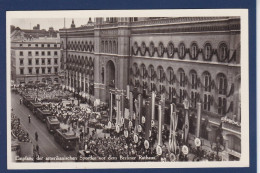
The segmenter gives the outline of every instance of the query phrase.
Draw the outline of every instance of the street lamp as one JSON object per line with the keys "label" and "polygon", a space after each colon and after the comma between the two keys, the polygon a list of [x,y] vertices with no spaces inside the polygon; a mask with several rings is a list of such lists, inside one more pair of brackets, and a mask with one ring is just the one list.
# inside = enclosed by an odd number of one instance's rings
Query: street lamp
{"label": "street lamp", "polygon": [[220,138],[219,135],[216,139],[216,143],[214,148],[213,145],[212,141],[211,143],[211,148],[212,150],[217,152],[217,159],[219,159],[219,152],[221,152],[225,150],[225,146],[221,145],[220,142]]}

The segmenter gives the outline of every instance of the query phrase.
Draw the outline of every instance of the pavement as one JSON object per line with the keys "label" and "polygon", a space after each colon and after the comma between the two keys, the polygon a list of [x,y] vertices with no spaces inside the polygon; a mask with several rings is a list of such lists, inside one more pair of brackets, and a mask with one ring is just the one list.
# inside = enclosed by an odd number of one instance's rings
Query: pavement
{"label": "pavement", "polygon": [[[65,151],[59,144],[55,142],[53,135],[47,130],[45,123],[44,123],[32,114],[32,112],[26,107],[22,104],[20,104],[20,95],[12,93],[11,94],[11,104],[13,109],[13,113],[19,118],[20,118],[21,125],[24,130],[29,133],[29,136],[31,140],[31,145],[22,148],[22,154],[30,154],[30,156],[32,156],[33,146],[35,146],[38,144],[41,156],[46,157],[53,157],[58,156],[62,157],[69,156],[76,156],[76,151]],[[35,140],[35,132],[37,132],[39,137],[38,141]],[[29,113],[31,116],[31,123],[28,122],[28,117]]]}

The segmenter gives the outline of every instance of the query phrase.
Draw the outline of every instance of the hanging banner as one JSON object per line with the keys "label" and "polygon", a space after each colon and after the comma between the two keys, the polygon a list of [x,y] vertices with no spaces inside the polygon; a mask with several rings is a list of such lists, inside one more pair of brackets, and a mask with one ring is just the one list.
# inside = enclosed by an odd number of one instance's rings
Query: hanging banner
{"label": "hanging banner", "polygon": [[176,112],[176,107],[174,103],[173,103],[169,106],[171,106],[171,110],[170,115],[171,119],[170,120],[170,129],[169,144],[169,148],[171,152],[175,152],[176,153],[177,144],[176,143],[176,132],[178,120],[177,112],[176,114],[175,110]]}
{"label": "hanging banner", "polygon": [[201,103],[197,103],[197,124],[196,137],[199,138],[200,137],[200,133],[201,119]]}
{"label": "hanging banner", "polygon": [[130,118],[128,119],[132,120],[133,114],[133,94],[134,93],[130,92],[130,94],[129,98],[130,96],[129,101],[129,109],[130,107],[129,114]]}
{"label": "hanging banner", "polygon": [[130,97],[130,87],[131,86],[127,85],[127,99],[131,98]]}
{"label": "hanging banner", "polygon": [[161,97],[161,117],[162,121],[161,119],[162,123],[162,127],[165,123],[165,119],[164,121],[165,117],[165,94],[162,94]]}
{"label": "hanging banner", "polygon": [[161,107],[162,109],[161,104],[159,104],[158,109],[159,114],[158,119],[159,123],[158,121],[158,145],[161,145],[162,143],[162,117],[161,119],[162,116],[161,111],[162,113]]}
{"label": "hanging banner", "polygon": [[184,142],[186,142],[188,137],[189,129],[189,111],[187,110],[184,111],[186,112],[185,119],[185,123],[183,128],[184,132]]}
{"label": "hanging banner", "polygon": [[141,123],[141,119],[142,115],[143,111],[142,113],[143,105],[143,99],[142,94],[139,94],[138,97],[138,101],[139,115],[138,119],[139,123],[140,125]]}
{"label": "hanging banner", "polygon": [[154,91],[152,92],[151,103],[150,101],[151,107],[151,119],[154,120],[155,114],[155,98],[156,96]]}
{"label": "hanging banner", "polygon": [[151,97],[149,102],[146,102],[148,103],[144,106],[146,106],[146,110],[145,121],[145,139],[148,140],[149,140],[150,135],[149,135],[150,133],[149,132],[151,129]]}

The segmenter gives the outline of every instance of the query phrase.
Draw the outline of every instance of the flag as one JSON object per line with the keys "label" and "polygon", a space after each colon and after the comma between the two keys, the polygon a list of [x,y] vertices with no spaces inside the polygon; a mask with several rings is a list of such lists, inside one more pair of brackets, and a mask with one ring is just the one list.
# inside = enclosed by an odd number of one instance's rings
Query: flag
{"label": "flag", "polygon": [[171,117],[170,124],[170,132],[169,145],[170,151],[172,151],[173,153],[173,150],[176,154],[177,143],[176,145],[176,130],[178,121],[178,117],[176,113],[175,104],[171,104],[171,106],[170,104],[171,108],[170,117]]}
{"label": "flag", "polygon": [[188,141],[187,140],[188,135],[189,131],[189,114],[188,110],[185,110],[186,113],[185,118],[185,123],[183,127],[184,133],[184,142]]}
{"label": "flag", "polygon": [[146,112],[144,113],[146,113],[145,118],[145,139],[148,140],[149,140],[149,136],[151,135],[149,135],[151,128],[151,107],[152,109],[151,104],[151,97],[150,100],[147,104],[146,102],[145,108]]}

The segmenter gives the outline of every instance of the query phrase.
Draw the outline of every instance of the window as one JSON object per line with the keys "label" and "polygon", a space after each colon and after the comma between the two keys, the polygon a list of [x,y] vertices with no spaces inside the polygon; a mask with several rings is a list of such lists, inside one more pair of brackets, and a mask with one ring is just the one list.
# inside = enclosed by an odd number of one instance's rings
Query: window
{"label": "window", "polygon": [[28,65],[32,65],[32,59],[28,59]]}
{"label": "window", "polygon": [[54,44],[54,47],[57,47],[57,44]]}
{"label": "window", "polygon": [[185,90],[184,89],[180,89],[180,96],[179,100],[182,105],[184,98],[185,100]]}
{"label": "window", "polygon": [[191,75],[191,79],[192,79],[191,83],[192,85],[192,89],[197,89],[197,76],[196,72],[192,72]]}
{"label": "window", "polygon": [[182,59],[184,58],[186,53],[185,50],[185,46],[182,42],[179,46],[179,58]]}
{"label": "window", "polygon": [[42,56],[45,56],[45,52],[43,50],[42,52]]}
{"label": "window", "polygon": [[56,66],[54,69],[55,73],[59,72],[58,71],[58,68]]}
{"label": "window", "polygon": [[54,60],[54,64],[58,64],[58,59],[56,57]]}
{"label": "window", "polygon": [[218,114],[223,115],[227,114],[226,113],[226,107],[227,101],[226,103],[226,98],[219,97],[218,100]]}
{"label": "window", "polygon": [[45,74],[45,67],[43,67],[42,70],[42,74]]}
{"label": "window", "polygon": [[22,43],[21,45],[20,43],[20,47],[23,47]]}
{"label": "window", "polygon": [[38,65],[39,65],[39,59],[35,59],[35,64]]}
{"label": "window", "polygon": [[193,92],[192,90],[191,95],[191,106],[192,108],[196,108],[197,100],[197,92]]}
{"label": "window", "polygon": [[20,65],[24,65],[24,60],[22,59],[20,59]]}
{"label": "window", "polygon": [[51,67],[49,67],[48,70],[48,74],[52,73],[51,72]]}
{"label": "window", "polygon": [[173,85],[174,81],[173,79],[174,77],[173,69],[170,69],[169,72],[169,80],[170,78],[169,84],[172,85]]}
{"label": "window", "polygon": [[37,50],[35,53],[35,56],[39,56],[39,52]]}
{"label": "window", "polygon": [[28,44],[28,47],[31,47],[31,44]]}
{"label": "window", "polygon": [[39,74],[39,68],[36,68],[36,74]]}
{"label": "window", "polygon": [[191,47],[191,57],[192,59],[196,59],[198,54],[198,47],[196,43],[193,43]]}
{"label": "window", "polygon": [[205,55],[204,60],[210,60],[212,55],[212,48],[210,43],[206,43],[204,49],[204,57]]}
{"label": "window", "polygon": [[32,56],[32,52],[30,50],[28,53],[28,56]]}
{"label": "window", "polygon": [[50,56],[51,54],[50,50],[49,52],[48,50],[47,55]]}
{"label": "window", "polygon": [[211,77],[209,73],[207,71],[205,74],[204,80],[205,79],[204,81],[205,89],[206,92],[211,92]]}
{"label": "window", "polygon": [[48,59],[47,62],[49,66],[51,63],[51,59]]}
{"label": "window", "polygon": [[180,73],[180,85],[181,87],[185,87],[185,74],[183,70],[181,70]]}
{"label": "window", "polygon": [[56,51],[54,51],[54,55],[57,56],[58,54],[58,52]]}
{"label": "window", "polygon": [[38,44],[35,44],[35,47],[38,47]]}
{"label": "window", "polygon": [[23,56],[23,52],[21,50],[20,52],[20,56]]}
{"label": "window", "polygon": [[150,69],[151,82],[152,80],[153,82],[155,78],[154,73],[154,69],[153,65]]}
{"label": "window", "polygon": [[224,95],[226,95],[227,91],[227,80],[224,74],[220,74],[219,77],[219,94]]}
{"label": "window", "polygon": [[42,59],[42,65],[46,64],[45,63],[45,59]]}
{"label": "window", "polygon": [[150,56],[153,56],[154,54],[155,48],[154,47],[154,43],[152,41],[149,46],[149,50]]}
{"label": "window", "polygon": [[163,68],[160,68],[159,71],[159,82],[162,83],[163,81],[164,73]]}
{"label": "window", "polygon": [[50,44],[47,44],[47,47],[50,47]]}
{"label": "window", "polygon": [[30,74],[32,74],[32,68],[28,68],[29,75]]}
{"label": "window", "polygon": [[168,45],[167,52],[168,50],[168,54],[171,58],[173,56],[174,52],[174,47],[173,43],[169,43]]}
{"label": "window", "polygon": [[210,111],[210,110],[211,96],[208,94],[204,94],[204,110],[209,111]]}
{"label": "window", "polygon": [[218,49],[219,53],[218,51],[219,55],[219,61],[223,62],[224,61],[226,60],[228,54],[227,49],[227,45],[224,43],[222,43],[219,47],[219,51]]}
{"label": "window", "polygon": [[20,74],[23,75],[24,73],[24,69],[22,69],[24,68],[20,69]]}
{"label": "window", "polygon": [[159,43],[158,50],[158,56],[161,57],[163,56],[164,51],[164,47],[163,43]]}
{"label": "window", "polygon": [[41,47],[44,47],[44,44],[42,44]]}

